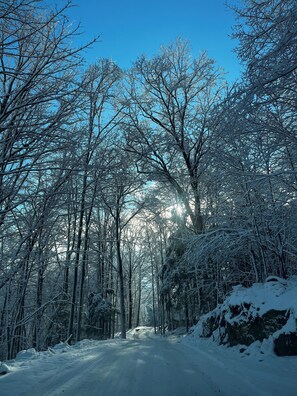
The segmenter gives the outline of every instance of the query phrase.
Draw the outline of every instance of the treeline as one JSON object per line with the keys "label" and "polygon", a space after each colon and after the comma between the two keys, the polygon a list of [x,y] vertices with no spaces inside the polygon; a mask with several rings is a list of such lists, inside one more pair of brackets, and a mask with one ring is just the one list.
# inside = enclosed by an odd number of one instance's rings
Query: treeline
{"label": "treeline", "polygon": [[79,29],[68,23],[67,4],[60,10],[54,10],[37,0],[1,1],[0,75],[1,91],[0,122],[0,247],[0,359],[13,358],[18,351],[32,347],[41,350],[61,340],[77,341],[84,337],[97,338],[113,337],[118,330],[124,339],[127,330],[140,324],[150,324],[163,331],[180,326],[191,327],[202,314],[222,301],[233,285],[261,282],[270,274],[285,277],[296,274],[296,241],[297,135],[296,131],[297,65],[297,8],[294,0],[244,1],[242,8],[233,10],[239,18],[233,34],[239,41],[237,53],[244,66],[242,80],[232,86],[228,85],[222,72],[205,52],[193,58],[188,43],[178,39],[151,58],[139,57],[129,71],[123,71],[111,61],[101,59],[85,68],[83,53],[91,43],[79,48],[72,46]]}

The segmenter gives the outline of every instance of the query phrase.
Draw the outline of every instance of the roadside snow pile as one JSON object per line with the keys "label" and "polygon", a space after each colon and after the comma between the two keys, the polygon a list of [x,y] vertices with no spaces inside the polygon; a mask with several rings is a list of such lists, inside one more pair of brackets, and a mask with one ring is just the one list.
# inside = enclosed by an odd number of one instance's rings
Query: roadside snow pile
{"label": "roadside snow pile", "polygon": [[15,360],[17,361],[26,360],[30,360],[38,358],[39,354],[34,348],[29,348],[31,349],[23,350],[17,353]]}
{"label": "roadside snow pile", "polygon": [[200,338],[210,338],[217,343],[231,346],[242,345],[241,351],[246,353],[246,347],[254,345],[255,347],[260,349],[262,353],[273,350],[278,356],[293,355],[297,355],[297,277],[286,280],[276,277],[268,277],[265,283],[256,283],[251,288],[246,288],[241,285],[235,286],[229,297],[220,305],[214,310],[203,316],[193,330],[189,337]]}
{"label": "roadside snow pile", "polygon": [[0,376],[3,375],[4,375],[11,371],[10,367],[6,364],[2,362],[0,362]]}
{"label": "roadside snow pile", "polygon": [[128,331],[127,333],[127,337],[128,339],[130,338],[137,339],[149,337],[153,335],[154,335],[154,329],[153,327],[143,326],[139,326],[135,328]]}
{"label": "roadside snow pile", "polygon": [[21,368],[31,367],[32,362],[36,362],[37,366],[40,360],[44,360],[51,359],[55,354],[57,357],[63,353],[76,349],[87,348],[86,342],[90,341],[91,346],[93,346],[94,341],[87,340],[83,340],[72,346],[71,346],[66,342],[61,342],[45,351],[38,352],[33,348],[21,351],[16,355],[15,359],[5,362],[0,362],[0,376],[8,373],[17,371]]}

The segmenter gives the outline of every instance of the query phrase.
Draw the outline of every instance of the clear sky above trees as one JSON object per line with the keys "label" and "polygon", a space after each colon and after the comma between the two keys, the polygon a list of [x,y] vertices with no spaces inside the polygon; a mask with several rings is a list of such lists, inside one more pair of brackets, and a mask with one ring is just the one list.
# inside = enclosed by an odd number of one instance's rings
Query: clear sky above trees
{"label": "clear sky above trees", "polygon": [[[233,51],[236,45],[236,41],[231,39],[232,27],[235,23],[234,13],[226,5],[225,0],[209,0],[205,1],[197,0],[129,0],[125,1],[119,0],[108,1],[88,0],[73,0],[75,6],[68,13],[71,19],[81,23],[83,34],[82,38],[89,40],[96,36],[100,35],[101,42],[88,51],[87,57],[91,62],[101,57],[112,58],[121,68],[129,68],[131,64],[139,55],[144,54],[150,56],[157,53],[161,45],[166,45],[172,42],[178,37],[189,39],[193,50],[193,55],[197,56],[202,50],[207,50],[210,57],[216,60],[219,66],[223,67],[228,73],[228,79],[233,81],[240,76],[240,65]],[[239,0],[233,0],[232,4],[238,4]]]}

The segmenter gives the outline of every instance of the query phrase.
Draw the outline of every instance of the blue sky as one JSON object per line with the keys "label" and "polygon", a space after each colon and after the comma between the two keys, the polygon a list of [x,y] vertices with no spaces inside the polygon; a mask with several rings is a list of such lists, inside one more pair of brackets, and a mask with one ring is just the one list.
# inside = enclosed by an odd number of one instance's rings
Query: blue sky
{"label": "blue sky", "polygon": [[236,42],[230,38],[235,21],[233,12],[225,6],[225,0],[121,0],[72,0],[77,6],[72,8],[68,13],[71,19],[81,23],[83,32],[82,39],[89,40],[96,36],[100,35],[100,42],[87,52],[88,61],[92,62],[101,57],[112,58],[121,68],[129,68],[137,57],[143,54],[150,56],[158,53],[160,46],[171,43],[178,37],[189,40],[192,48],[192,52],[195,57],[203,50],[207,50],[210,57],[216,60],[217,64],[225,69],[228,74],[228,79],[233,81],[240,76],[240,67],[236,56],[232,50],[236,47]]}

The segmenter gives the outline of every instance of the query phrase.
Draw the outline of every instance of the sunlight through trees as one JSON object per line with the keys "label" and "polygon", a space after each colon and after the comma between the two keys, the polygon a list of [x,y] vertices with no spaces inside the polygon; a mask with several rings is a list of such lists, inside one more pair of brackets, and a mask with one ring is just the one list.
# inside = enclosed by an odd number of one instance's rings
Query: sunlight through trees
{"label": "sunlight through trees", "polygon": [[242,7],[233,9],[239,19],[233,35],[238,41],[237,55],[245,67],[242,80],[231,86],[213,60],[204,52],[194,57],[189,43],[180,39],[162,49],[153,57],[140,56],[129,70],[123,71],[111,60],[101,59],[86,68],[83,57],[91,42],[79,48],[74,45],[78,31],[64,15],[70,3],[60,10],[50,8],[44,1],[20,0],[15,2],[2,1],[0,5],[0,91],[0,248],[0,359],[12,359],[20,350],[33,347],[41,351],[60,340],[74,342],[86,337],[100,339],[113,338],[118,332],[125,339],[127,330],[139,325],[150,325],[162,333],[181,326],[188,330],[204,314],[222,302],[233,286],[240,283],[248,286],[273,274],[285,278],[296,274],[297,242],[297,146],[296,131],[297,59],[296,3],[292,0],[244,1]]}

